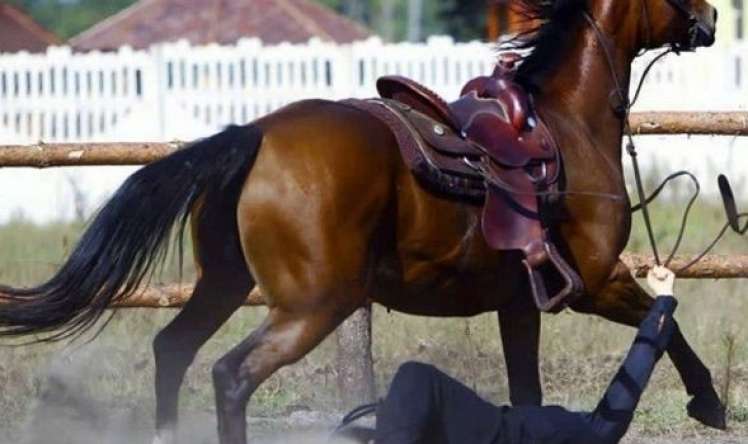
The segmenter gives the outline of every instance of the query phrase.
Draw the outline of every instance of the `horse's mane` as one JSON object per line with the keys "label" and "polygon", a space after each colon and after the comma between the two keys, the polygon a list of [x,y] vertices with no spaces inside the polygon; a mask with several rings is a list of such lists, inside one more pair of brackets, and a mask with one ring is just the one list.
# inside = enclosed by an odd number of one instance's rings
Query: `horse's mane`
{"label": "horse's mane", "polygon": [[516,81],[521,84],[530,91],[536,92],[540,90],[543,76],[558,64],[576,35],[575,30],[582,17],[582,13],[587,7],[587,0],[514,0],[509,4],[521,16],[522,24],[527,26],[526,30],[499,44],[499,50],[529,50],[524,56],[516,74]]}

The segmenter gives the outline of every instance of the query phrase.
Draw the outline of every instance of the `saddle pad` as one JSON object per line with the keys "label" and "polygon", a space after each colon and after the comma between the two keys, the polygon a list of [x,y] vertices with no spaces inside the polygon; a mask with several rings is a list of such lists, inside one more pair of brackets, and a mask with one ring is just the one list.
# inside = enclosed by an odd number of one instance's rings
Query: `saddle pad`
{"label": "saddle pad", "polygon": [[[395,137],[404,161],[414,175],[425,188],[439,195],[477,205],[484,205],[486,189],[484,177],[472,162],[480,162],[480,152],[465,141],[456,136],[450,128],[440,126],[437,131],[444,134],[440,136],[433,131],[440,123],[405,105],[394,101],[383,99],[350,99],[340,102],[373,116],[385,124],[391,131]],[[439,141],[441,151],[437,151],[429,142],[434,140],[429,136],[432,131]]]}

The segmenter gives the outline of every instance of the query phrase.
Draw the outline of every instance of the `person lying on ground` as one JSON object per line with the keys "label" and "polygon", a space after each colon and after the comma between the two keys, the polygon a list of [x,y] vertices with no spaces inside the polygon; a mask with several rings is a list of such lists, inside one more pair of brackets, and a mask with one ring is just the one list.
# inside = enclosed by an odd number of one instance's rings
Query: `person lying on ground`
{"label": "person lying on ground", "polygon": [[[359,441],[381,444],[617,444],[627,432],[642,394],[658,361],[669,344],[674,328],[673,314],[678,303],[673,296],[674,272],[659,266],[649,273],[647,282],[658,297],[640,326],[635,339],[623,363],[594,411],[590,412],[572,412],[560,406],[534,407],[496,406],[482,399],[472,390],[433,366],[414,362],[404,363],[396,373],[386,398],[369,410],[377,412],[376,430],[357,428],[342,429],[342,433]],[[365,409],[353,416],[360,418]]]}

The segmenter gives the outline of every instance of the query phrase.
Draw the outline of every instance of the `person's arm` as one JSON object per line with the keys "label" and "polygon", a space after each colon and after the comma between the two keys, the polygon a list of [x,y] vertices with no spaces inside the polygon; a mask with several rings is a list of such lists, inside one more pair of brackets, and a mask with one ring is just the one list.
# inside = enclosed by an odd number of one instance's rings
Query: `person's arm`
{"label": "person's arm", "polygon": [[623,364],[611,383],[597,408],[590,416],[590,424],[603,443],[618,443],[627,431],[641,396],[658,361],[669,344],[674,329],[673,314],[677,306],[677,302],[673,295],[675,276],[673,272],[664,267],[655,267],[648,273],[647,282],[657,297],[648,314],[641,324],[635,340]]}
{"label": "person's arm", "polygon": [[650,313],[641,324],[637,340],[651,340],[659,351],[658,358],[667,347],[671,338],[673,329],[673,314],[677,306],[677,301],[673,295],[674,293],[675,273],[663,266],[656,266],[651,269],[647,276],[647,284],[657,297]]}

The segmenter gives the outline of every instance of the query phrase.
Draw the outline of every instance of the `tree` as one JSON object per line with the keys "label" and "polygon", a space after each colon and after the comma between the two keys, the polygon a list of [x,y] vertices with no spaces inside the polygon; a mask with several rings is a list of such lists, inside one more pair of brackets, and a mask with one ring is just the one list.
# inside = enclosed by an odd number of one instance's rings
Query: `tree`
{"label": "tree", "polygon": [[458,40],[465,40],[484,39],[486,36],[487,20],[486,14],[487,8],[487,0],[449,0],[441,2],[443,5],[440,11],[440,18],[444,24],[444,31]]}
{"label": "tree", "polygon": [[408,35],[407,37],[409,41],[416,41],[420,40],[422,36],[423,14],[423,6],[424,8],[423,0],[408,0]]}
{"label": "tree", "polygon": [[41,25],[65,40],[83,31],[91,26],[125,8],[137,0],[110,0],[106,1],[94,0],[10,0],[10,3],[20,7],[31,14]]}

